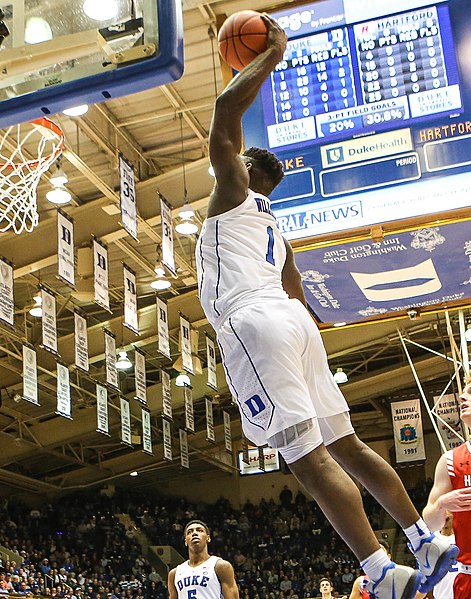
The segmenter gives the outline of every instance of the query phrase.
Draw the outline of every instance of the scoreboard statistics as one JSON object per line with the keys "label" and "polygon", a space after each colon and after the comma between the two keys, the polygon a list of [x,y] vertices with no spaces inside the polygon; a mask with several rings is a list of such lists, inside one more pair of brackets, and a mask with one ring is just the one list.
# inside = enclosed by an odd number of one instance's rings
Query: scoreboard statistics
{"label": "scoreboard statistics", "polygon": [[468,206],[471,189],[471,123],[471,3],[466,0],[427,2],[416,0],[324,0],[271,14],[286,32],[289,40],[282,61],[276,66],[244,120],[245,145],[265,147],[274,152],[284,163],[286,178],[272,195],[273,207],[283,234],[290,239],[300,238]]}

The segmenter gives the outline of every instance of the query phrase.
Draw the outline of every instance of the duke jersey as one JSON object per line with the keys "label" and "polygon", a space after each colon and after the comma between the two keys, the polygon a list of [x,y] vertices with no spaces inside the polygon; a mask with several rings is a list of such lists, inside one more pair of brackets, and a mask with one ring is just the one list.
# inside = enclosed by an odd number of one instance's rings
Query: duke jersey
{"label": "duke jersey", "polygon": [[249,189],[246,198],[243,203],[227,212],[205,220],[196,248],[199,296],[203,308],[209,322],[217,329],[216,325],[236,309],[251,304],[255,301],[267,299],[289,298],[282,287],[281,274],[286,258],[286,249],[270,206],[270,199]]}
{"label": "duke jersey", "polygon": [[210,556],[206,561],[195,567],[190,566],[188,560],[177,566],[175,574],[175,585],[179,599],[222,599],[223,596],[220,583],[215,570],[215,565],[220,558],[216,556]]}
{"label": "duke jersey", "polygon": [[[462,489],[467,487],[471,487],[471,443],[468,441],[458,447],[447,452],[447,464],[448,472],[453,489]],[[465,511],[461,512],[453,512],[453,527],[456,541],[456,545],[460,548],[460,552],[458,556],[458,561],[467,565],[471,565],[471,511]]]}

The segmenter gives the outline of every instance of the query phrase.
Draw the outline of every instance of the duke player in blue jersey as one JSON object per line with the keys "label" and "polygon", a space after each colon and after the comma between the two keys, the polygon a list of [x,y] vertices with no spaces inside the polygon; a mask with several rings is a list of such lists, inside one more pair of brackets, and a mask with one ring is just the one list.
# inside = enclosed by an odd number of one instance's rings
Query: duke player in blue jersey
{"label": "duke player in blue jersey", "polygon": [[[237,75],[216,100],[209,138],[210,159],[217,179],[209,201],[207,214],[196,249],[200,301],[208,319],[216,331],[228,385],[239,406],[244,433],[256,445],[268,444],[280,451],[296,478],[318,503],[336,530],[357,556],[369,580],[368,589],[372,597],[380,599],[413,599],[419,585],[425,593],[447,572],[456,556],[456,549],[434,537],[420,518],[395,471],[381,458],[358,439],[351,425],[347,403],[333,379],[319,332],[308,312],[299,273],[290,244],[281,236],[270,208],[269,195],[283,177],[282,165],[272,153],[260,148],[251,148],[240,154],[242,146],[241,118],[256,97],[264,81],[282,58],[287,42],[286,34],[269,16],[263,15],[268,31],[268,47]],[[347,472],[363,484],[405,530],[420,566],[420,571],[394,564],[381,548],[364,512],[359,491]]]}
{"label": "duke player in blue jersey", "polygon": [[170,571],[168,575],[168,585],[169,599],[240,599],[232,565],[228,562],[216,556],[211,556],[208,551],[208,544],[210,540],[210,532],[208,526],[200,520],[192,520],[186,526],[184,532],[185,544],[188,548],[189,559]]}

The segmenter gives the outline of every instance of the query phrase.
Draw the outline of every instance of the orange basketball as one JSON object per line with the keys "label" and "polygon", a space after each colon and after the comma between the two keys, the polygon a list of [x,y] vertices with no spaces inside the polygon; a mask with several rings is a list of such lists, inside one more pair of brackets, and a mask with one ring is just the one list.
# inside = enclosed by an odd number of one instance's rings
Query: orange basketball
{"label": "orange basketball", "polygon": [[239,71],[251,62],[257,55],[266,50],[267,46],[267,27],[260,14],[260,13],[250,10],[244,10],[233,14],[225,20],[218,34],[219,51],[224,60],[234,69]]}

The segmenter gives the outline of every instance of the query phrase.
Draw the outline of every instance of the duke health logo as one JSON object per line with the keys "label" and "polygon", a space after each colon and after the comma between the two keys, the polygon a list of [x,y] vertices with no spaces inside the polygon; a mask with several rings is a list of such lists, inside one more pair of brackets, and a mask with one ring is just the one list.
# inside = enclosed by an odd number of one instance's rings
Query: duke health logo
{"label": "duke health logo", "polygon": [[344,154],[343,147],[341,146],[335,146],[337,147],[328,148],[326,151],[327,160],[328,164],[337,164],[343,162],[344,162]]}

